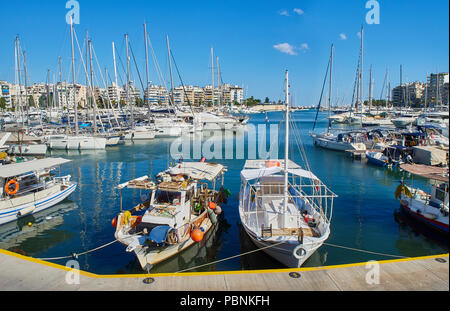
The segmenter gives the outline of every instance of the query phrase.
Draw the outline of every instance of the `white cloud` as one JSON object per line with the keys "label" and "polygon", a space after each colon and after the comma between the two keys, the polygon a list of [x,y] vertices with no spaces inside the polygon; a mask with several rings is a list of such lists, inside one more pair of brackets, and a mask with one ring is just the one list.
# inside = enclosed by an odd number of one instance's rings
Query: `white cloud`
{"label": "white cloud", "polygon": [[291,45],[287,43],[282,43],[280,44],[274,45],[273,47],[283,53],[285,53],[291,55],[298,55],[297,51],[296,53],[295,51],[296,47]]}
{"label": "white cloud", "polygon": [[290,55],[298,55],[298,52],[296,51],[303,51],[303,53],[307,53],[305,52],[310,49],[308,44],[306,43],[301,44],[299,47],[291,45],[292,44],[286,43],[282,43],[272,46],[279,51]]}
{"label": "white cloud", "polygon": [[347,40],[347,37],[345,33],[342,33],[339,35],[341,40]]}
{"label": "white cloud", "polygon": [[289,12],[286,10],[282,10],[278,12],[280,16],[281,15],[286,16],[290,16]]}
{"label": "white cloud", "polygon": [[304,13],[304,11],[303,10],[298,8],[294,8],[294,12],[298,14],[299,15],[303,15]]}
{"label": "white cloud", "polygon": [[309,50],[309,47],[307,43],[303,43],[303,45],[302,43],[299,49],[302,50]]}

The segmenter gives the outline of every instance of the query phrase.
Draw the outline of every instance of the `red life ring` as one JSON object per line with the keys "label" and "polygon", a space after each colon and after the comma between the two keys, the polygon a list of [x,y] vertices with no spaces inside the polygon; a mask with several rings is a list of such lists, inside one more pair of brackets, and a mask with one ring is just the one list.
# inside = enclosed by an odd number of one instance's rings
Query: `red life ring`
{"label": "red life ring", "polygon": [[[19,183],[15,180],[10,180],[5,186],[5,191],[7,194],[11,196],[16,194],[18,192],[19,188]],[[11,187],[11,186],[14,186],[12,190]]]}

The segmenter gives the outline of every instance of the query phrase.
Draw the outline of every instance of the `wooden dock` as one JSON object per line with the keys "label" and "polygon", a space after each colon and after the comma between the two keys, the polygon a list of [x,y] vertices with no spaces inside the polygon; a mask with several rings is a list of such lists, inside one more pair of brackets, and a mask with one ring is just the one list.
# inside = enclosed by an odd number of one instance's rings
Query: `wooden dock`
{"label": "wooden dock", "polygon": [[[371,263],[362,263],[311,268],[247,271],[147,275],[98,275],[35,259],[6,251],[0,249],[0,291],[7,291],[146,291],[297,291],[449,291],[449,254],[377,262],[378,266]],[[374,275],[378,269],[379,273]]]}

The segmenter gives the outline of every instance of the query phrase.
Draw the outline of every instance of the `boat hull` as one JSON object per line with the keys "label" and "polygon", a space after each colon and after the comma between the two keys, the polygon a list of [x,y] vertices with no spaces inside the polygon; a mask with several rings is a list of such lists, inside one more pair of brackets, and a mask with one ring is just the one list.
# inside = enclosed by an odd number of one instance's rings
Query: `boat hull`
{"label": "boat hull", "polygon": [[[173,245],[167,246],[163,248],[153,250],[148,252],[145,248],[138,248],[134,250],[134,252],[142,268],[145,269],[146,265],[149,264],[153,266],[170,258],[179,254],[195,244],[196,242],[190,238],[183,242]],[[202,221],[201,226],[205,231],[205,236],[214,225],[209,218],[206,218]]]}
{"label": "boat hull", "polygon": [[21,217],[32,214],[38,213],[59,203],[65,199],[76,190],[77,184],[73,183],[66,188],[55,192],[38,200],[35,200],[9,208],[4,208],[0,210],[0,225],[1,225],[15,221]]}
{"label": "boat hull", "polygon": [[401,210],[411,217],[423,224],[427,227],[437,232],[448,235],[449,231],[449,224],[444,223],[440,221],[434,220],[428,217],[421,213],[416,209],[411,207],[409,202],[403,198],[400,203],[400,206]]}
{"label": "boat hull", "polygon": [[243,226],[245,231],[252,241],[257,247],[261,249],[267,254],[289,268],[298,268],[302,266],[310,257],[323,243],[321,242],[315,243],[311,245],[307,245],[303,244],[301,247],[305,250],[305,254],[301,258],[297,258],[293,256],[294,249],[300,245],[298,242],[290,241],[286,241],[286,243],[281,243],[277,241],[267,241],[259,239],[244,223]]}

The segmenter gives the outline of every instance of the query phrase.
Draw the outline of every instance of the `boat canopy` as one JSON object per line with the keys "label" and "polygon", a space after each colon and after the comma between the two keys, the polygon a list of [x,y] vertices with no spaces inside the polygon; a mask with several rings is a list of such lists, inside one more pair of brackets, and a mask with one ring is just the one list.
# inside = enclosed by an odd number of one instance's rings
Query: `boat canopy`
{"label": "boat canopy", "polygon": [[66,163],[71,162],[71,160],[60,158],[46,158],[44,159],[36,160],[18,163],[0,166],[0,178],[8,178],[22,175],[31,172],[41,171],[42,170],[59,166]]}
{"label": "boat canopy", "polygon": [[431,179],[447,183],[449,182],[448,168],[435,167],[426,165],[414,164],[403,164],[399,167],[405,171],[406,171],[412,174]]}
{"label": "boat canopy", "polygon": [[[276,167],[272,167],[261,169],[245,169],[241,171],[241,177],[247,181],[264,177],[279,173],[284,171],[283,167],[274,166]],[[319,181],[319,180],[312,172],[299,168],[288,168],[288,172],[293,175]]]}
{"label": "boat canopy", "polygon": [[206,180],[211,181],[218,177],[222,173],[226,171],[225,167],[223,165],[214,163],[194,162],[183,162],[169,169],[168,172],[172,175],[183,175],[187,176],[192,179],[197,180]]}

